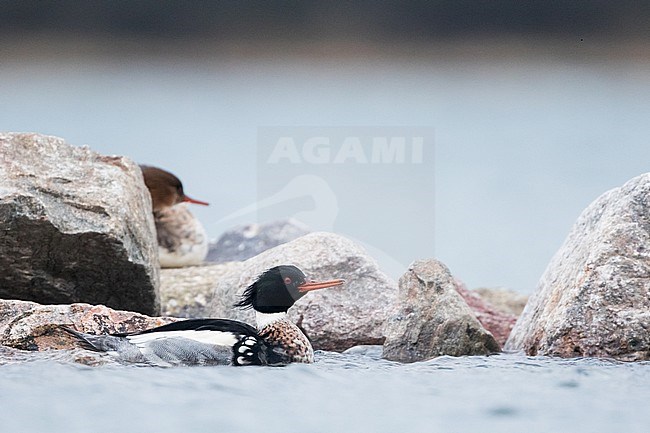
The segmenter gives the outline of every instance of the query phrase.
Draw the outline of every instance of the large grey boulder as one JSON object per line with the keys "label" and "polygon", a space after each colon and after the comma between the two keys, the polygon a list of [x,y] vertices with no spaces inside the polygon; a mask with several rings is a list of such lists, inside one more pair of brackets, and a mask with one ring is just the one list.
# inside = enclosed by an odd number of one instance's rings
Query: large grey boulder
{"label": "large grey boulder", "polygon": [[218,263],[247,260],[269,249],[296,239],[309,233],[310,229],[302,223],[294,219],[289,219],[261,224],[256,223],[238,226],[223,233],[217,241],[210,243],[206,261]]}
{"label": "large grey boulder", "polygon": [[373,344],[382,344],[384,325],[392,310],[397,292],[395,283],[379,270],[376,262],[359,246],[344,237],[331,233],[317,232],[299,238],[291,242],[278,246],[233,267],[232,271],[220,279],[211,304],[211,316],[216,317],[226,317],[254,324],[253,312],[233,309],[232,305],[246,287],[252,283],[259,274],[271,267],[284,264],[294,264],[303,270],[309,278],[317,280],[340,278],[347,280],[343,286],[309,293],[297,302],[289,312],[290,318],[305,330],[315,349],[341,351],[356,345]]}
{"label": "large grey boulder", "polygon": [[610,357],[622,360],[650,360],[650,174],[644,174],[604,194],[587,207],[579,217],[561,248],[552,259],[506,343],[507,350],[523,350],[530,355]]}
{"label": "large grey boulder", "polygon": [[490,332],[482,326],[456,289],[454,279],[445,265],[434,259],[414,261],[399,281],[399,302],[397,312],[388,322],[383,352],[384,358],[395,361],[404,362],[420,361],[443,355],[457,356],[470,355],[485,355],[501,351],[499,346]]}
{"label": "large grey boulder", "polygon": [[100,155],[85,147],[73,147],[59,138],[33,134],[1,133],[0,139],[0,298],[30,300],[47,304],[84,302],[157,315],[160,309],[158,285],[157,249],[150,197],[138,166],[126,158]]}

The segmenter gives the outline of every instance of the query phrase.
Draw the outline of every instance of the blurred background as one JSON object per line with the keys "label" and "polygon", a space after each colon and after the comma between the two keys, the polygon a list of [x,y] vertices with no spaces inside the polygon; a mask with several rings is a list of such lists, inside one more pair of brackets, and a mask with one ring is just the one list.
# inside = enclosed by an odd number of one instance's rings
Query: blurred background
{"label": "blurred background", "polygon": [[[428,175],[398,193],[409,200],[408,215],[423,214],[417,225],[396,220],[367,231],[372,216],[363,212],[383,199],[381,188],[367,179],[367,192],[354,203],[338,200],[345,212],[359,216],[330,222],[331,229],[351,237],[362,237],[405,266],[413,259],[436,256],[471,287],[502,286],[530,293],[581,211],[600,194],[648,170],[650,125],[650,3],[627,1],[416,1],[304,2],[124,1],[51,1],[0,1],[0,130],[44,133],[59,136],[76,145],[87,145],[101,153],[126,155],[139,162],[165,167],[182,178],[187,194],[212,203],[209,208],[192,207],[213,239],[235,224],[257,221],[255,214],[223,221],[224,217],[260,200],[260,170],[268,180],[270,168],[259,168],[259,130],[265,127],[431,127],[435,136],[425,155]],[[281,206],[264,214],[264,219],[288,217],[297,212],[294,205],[289,215]],[[347,183],[361,182],[346,170]],[[402,207],[386,199],[385,208]]]}

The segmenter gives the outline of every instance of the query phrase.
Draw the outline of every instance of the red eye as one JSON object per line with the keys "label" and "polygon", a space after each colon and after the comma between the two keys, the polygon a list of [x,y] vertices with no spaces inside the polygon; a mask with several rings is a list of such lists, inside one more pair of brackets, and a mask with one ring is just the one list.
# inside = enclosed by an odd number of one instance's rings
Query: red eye
{"label": "red eye", "polygon": [[292,281],[291,278],[287,277],[285,277],[284,280],[285,285],[290,285]]}

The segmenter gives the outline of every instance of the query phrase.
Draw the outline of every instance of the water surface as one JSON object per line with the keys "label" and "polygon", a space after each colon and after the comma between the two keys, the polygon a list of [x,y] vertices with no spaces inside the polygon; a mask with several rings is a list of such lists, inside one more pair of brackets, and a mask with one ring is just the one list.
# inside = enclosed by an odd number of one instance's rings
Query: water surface
{"label": "water surface", "polygon": [[314,365],[292,365],[282,368],[260,367],[241,368],[225,367],[163,368],[110,365],[91,367],[70,363],[67,351],[42,354],[22,354],[12,360],[6,355],[0,369],[0,423],[2,432],[161,432],[289,432],[293,431],[316,432],[351,431],[364,432],[448,432],[471,431],[496,432],[647,432],[650,419],[647,404],[650,393],[650,363],[622,363],[592,359],[565,360],[509,354],[487,357],[441,357],[425,362],[404,365],[382,360],[374,356],[320,352]]}

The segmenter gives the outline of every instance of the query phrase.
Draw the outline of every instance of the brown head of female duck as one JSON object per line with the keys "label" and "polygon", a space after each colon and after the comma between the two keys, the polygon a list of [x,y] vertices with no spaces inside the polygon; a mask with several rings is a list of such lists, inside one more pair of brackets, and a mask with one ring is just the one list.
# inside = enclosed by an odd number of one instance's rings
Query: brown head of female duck
{"label": "brown head of female duck", "polygon": [[167,171],[156,167],[141,165],[144,182],[150,192],[159,248],[160,263],[162,267],[179,267],[200,264],[206,258],[208,247],[206,234],[204,228],[182,203],[190,203],[208,206],[207,202],[194,199],[185,194],[181,181],[174,175]]}
{"label": "brown head of female duck", "polygon": [[151,195],[152,201],[153,212],[164,210],[182,202],[192,203],[202,205],[209,205],[209,203],[188,197],[184,192],[182,183],[176,176],[169,172],[156,167],[141,165],[140,167],[142,171],[145,183]]}

